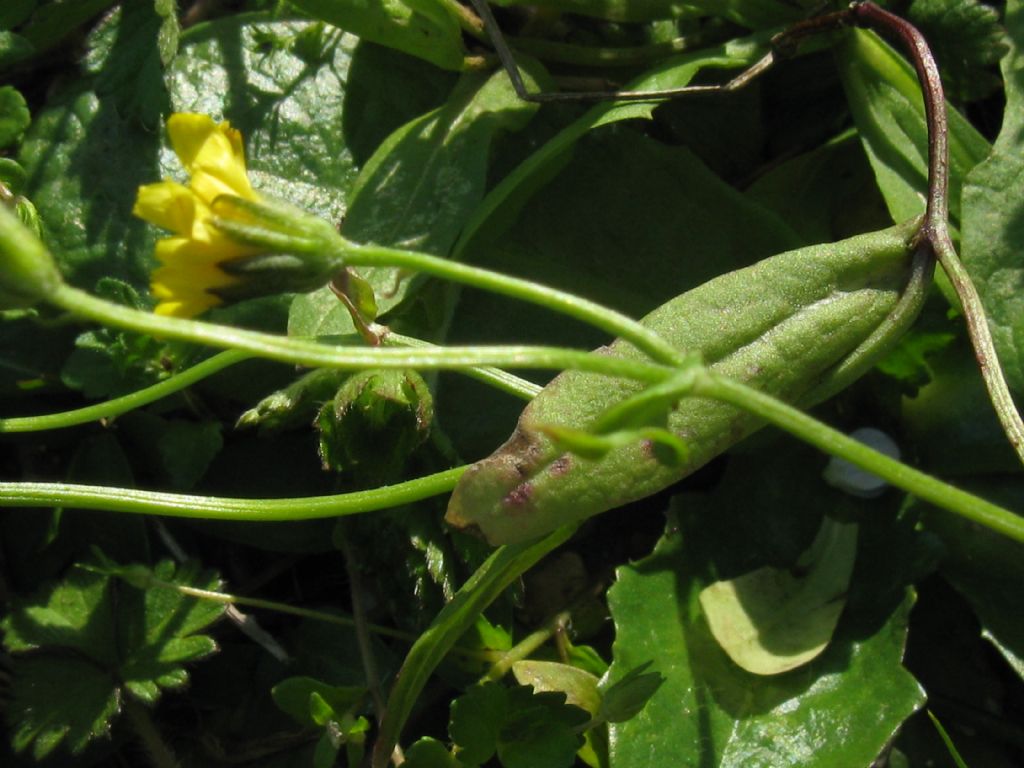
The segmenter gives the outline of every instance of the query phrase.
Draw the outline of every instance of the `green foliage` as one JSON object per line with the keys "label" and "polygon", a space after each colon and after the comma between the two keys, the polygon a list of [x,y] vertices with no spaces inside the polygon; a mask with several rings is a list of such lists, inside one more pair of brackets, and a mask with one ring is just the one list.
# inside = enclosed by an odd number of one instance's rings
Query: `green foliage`
{"label": "green foliage", "polygon": [[999,88],[1001,84],[1000,78],[991,70],[1007,52],[1008,47],[1005,32],[999,23],[999,14],[996,9],[975,0],[914,0],[907,10],[908,20],[920,27],[926,36],[937,60],[943,64],[943,81],[952,99],[957,102],[970,101],[983,98]]}
{"label": "green foliage", "polygon": [[0,88],[0,149],[4,149],[18,142],[31,122],[29,111],[24,98],[19,91],[12,86],[6,85]]}
{"label": "green foliage", "polygon": [[[675,765],[730,764],[830,766],[839,762],[866,766],[890,739],[900,723],[922,703],[920,686],[899,666],[912,597],[901,600],[870,639],[859,639],[857,630],[849,623],[846,636],[837,636],[825,654],[802,671],[776,677],[758,677],[735,667],[711,636],[698,608],[699,574],[708,566],[699,550],[708,539],[695,525],[687,525],[684,533],[668,533],[647,559],[622,569],[608,598],[618,630],[611,676],[643,659],[653,658],[665,681],[638,716],[611,728],[611,766],[639,766],[670,759]],[[829,681],[830,669],[838,662],[851,674]],[[702,718],[679,718],[677,713],[701,709]]]}
{"label": "green foliage", "polygon": [[310,16],[320,19],[369,41],[381,44],[421,58],[445,69],[458,70],[462,68],[464,55],[459,26],[450,8],[438,0],[383,0],[379,2],[366,2],[362,0],[343,0],[339,3],[328,0],[290,0],[291,4]]}
{"label": "green foliage", "polygon": [[[846,38],[840,49],[839,70],[854,119],[893,221],[903,221],[923,213],[925,201],[927,141],[924,107],[912,68],[903,58],[871,32],[859,31]],[[960,222],[960,191],[970,170],[990,152],[989,142],[957,112],[951,109],[949,113],[950,177],[950,214],[954,223]]]}
{"label": "green foliage", "polygon": [[[72,754],[81,752],[93,739],[107,734],[127,695],[153,707],[164,691],[183,688],[189,676],[183,664],[205,658],[218,649],[212,637],[201,633],[221,615],[223,606],[184,597],[166,585],[121,586],[111,575],[132,574],[137,584],[139,573],[115,567],[98,570],[78,565],[60,582],[43,588],[34,596],[19,600],[0,625],[4,633],[4,645],[13,660],[9,713],[13,726],[13,746],[18,752],[32,746],[35,758],[43,758],[65,741]],[[213,589],[220,583],[215,575],[192,564],[178,568],[170,561],[163,561],[150,572],[143,569],[143,580]]]}
{"label": "green foliage", "polygon": [[[61,378],[65,386],[82,392],[86,397],[95,398],[117,396],[149,385],[167,376],[174,367],[176,356],[168,346],[150,337],[104,329],[84,332],[76,341],[76,347],[62,369]],[[97,286],[96,292],[122,305],[148,309],[148,303],[131,285],[113,278],[103,278]]]}
{"label": "green foliage", "polygon": [[803,665],[822,653],[830,641],[843,611],[856,551],[857,529],[855,524],[835,522],[826,518],[814,541],[792,568],[787,570],[763,567],[728,580],[717,581],[702,589],[699,595],[700,606],[713,636],[732,661],[745,670],[760,675],[780,674]]}
{"label": "green foliage", "polygon": [[468,766],[481,765],[496,755],[504,768],[556,768],[572,765],[574,752],[582,745],[582,738],[571,730],[589,720],[586,711],[565,704],[565,694],[535,691],[526,685],[509,689],[494,683],[487,683],[470,689],[452,702],[449,733],[456,746],[456,756],[461,763]]}
{"label": "green foliage", "polygon": [[[526,413],[544,416],[513,432],[530,385],[504,377],[501,390],[452,372],[348,371],[248,360],[205,380],[178,378],[207,348],[93,323],[41,303],[0,316],[0,507],[0,568],[2,667],[0,764],[131,765],[387,766],[400,747],[410,768],[836,766],[962,764],[1008,768],[1020,764],[1024,653],[1020,545],[890,488],[874,499],[853,499],[824,482],[825,455],[770,430],[737,442],[761,420],[668,428],[712,401],[691,396],[699,361],[648,387],[586,373],[589,386],[558,396],[562,383],[546,388]],[[878,323],[859,298],[897,295],[905,273],[870,257],[879,250],[905,257],[905,230],[878,232],[923,210],[927,125],[912,67],[874,33],[849,28],[812,36],[739,93],[689,96],[670,103],[533,104],[519,100],[466,0],[250,0],[246,2],[9,0],[0,4],[0,199],[41,237],[68,283],[149,320],[156,229],[130,215],[139,185],[185,178],[163,129],[171,112],[203,112],[240,130],[253,188],[317,216],[352,242],[413,249],[555,287],[635,317],[675,306],[656,330],[769,392]],[[951,102],[970,106],[951,115],[951,205],[965,262],[978,283],[1011,385],[1024,393],[1020,299],[1024,8],[1010,0],[1003,15],[976,0],[902,0],[885,5],[919,24],[935,50]],[[724,81],[761,58],[784,25],[819,11],[814,0],[497,0],[494,5],[530,90],[675,87]],[[1015,510],[1024,508],[1024,473],[990,409],[955,306],[937,294],[878,367],[812,413],[847,433],[870,424],[895,437],[906,463]],[[612,342],[605,333],[532,304],[384,267],[351,267],[331,279],[358,316],[329,289],[241,302],[203,319],[282,335],[324,354],[393,354],[408,336],[416,345],[539,344],[587,349]],[[409,489],[444,490],[460,464],[491,454],[509,435],[500,501],[536,495],[553,510],[546,537],[495,548],[444,525],[444,498],[410,501]],[[167,388],[159,401],[33,436],[19,417],[71,411],[157,384]],[[147,489],[191,495],[160,496],[162,518],[75,509],[153,502]],[[271,500],[302,515],[362,511],[356,518],[259,522]],[[157,563],[166,551],[197,557],[195,564],[86,565],[93,547],[124,563]],[[220,569],[240,597],[180,591],[218,589]],[[566,519],[626,501],[630,503],[572,527]],[[232,625],[209,630],[233,598]],[[551,476],[534,483],[533,465],[550,459]],[[820,255],[846,277],[814,272]],[[782,314],[758,314],[777,292]],[[238,332],[203,326],[207,341]],[[566,458],[587,471],[562,477]],[[656,491],[707,460],[700,472]]]}
{"label": "green foliage", "polygon": [[1011,52],[1004,60],[1004,70],[1007,81],[1007,102],[1003,127],[996,141],[993,153],[969,175],[964,193],[964,207],[970,216],[964,228],[963,259],[977,283],[993,333],[995,343],[1011,386],[1018,391],[1024,391],[1024,362],[1020,347],[1022,313],[1017,289],[1021,274],[1019,251],[1015,246],[1022,234],[1019,192],[1024,174],[1024,167],[1019,158],[1024,136],[1019,132],[1024,116],[1024,98],[1019,88],[1020,73],[1019,58],[1024,47],[1024,27],[1016,4],[1012,4],[1007,20],[1011,41]]}
{"label": "green foliage", "polygon": [[370,725],[365,718],[353,716],[352,712],[365,696],[365,689],[355,687],[331,686],[308,677],[291,677],[276,685],[271,691],[275,703],[283,711],[302,725],[323,728],[324,732],[321,736],[315,749],[313,763],[316,768],[328,768],[336,764],[337,755],[342,745],[346,746],[347,765],[352,766],[358,765],[362,758],[365,734]]}

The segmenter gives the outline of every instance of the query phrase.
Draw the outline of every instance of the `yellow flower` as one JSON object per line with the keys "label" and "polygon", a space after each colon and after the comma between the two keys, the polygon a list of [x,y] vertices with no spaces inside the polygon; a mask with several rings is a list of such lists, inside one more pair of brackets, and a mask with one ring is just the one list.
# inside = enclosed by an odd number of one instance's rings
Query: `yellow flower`
{"label": "yellow flower", "polygon": [[247,175],[241,136],[228,122],[216,123],[208,115],[177,113],[168,118],[167,127],[172,148],[191,177],[189,187],[169,180],[140,187],[133,214],[175,234],[157,241],[156,255],[161,265],[152,275],[151,291],[158,300],[156,314],[191,317],[224,302],[215,291],[237,284],[241,279],[222,270],[222,265],[233,260],[262,253],[264,249],[228,237],[214,225],[213,204],[220,195],[229,195],[253,201],[261,200],[252,188]]}

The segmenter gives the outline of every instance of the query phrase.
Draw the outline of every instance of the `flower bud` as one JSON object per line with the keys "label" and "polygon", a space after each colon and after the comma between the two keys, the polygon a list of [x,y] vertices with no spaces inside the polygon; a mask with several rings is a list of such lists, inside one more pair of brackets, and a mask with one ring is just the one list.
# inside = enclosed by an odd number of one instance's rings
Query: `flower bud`
{"label": "flower bud", "polygon": [[49,252],[36,236],[20,221],[18,216],[5,205],[0,204],[0,308],[7,309],[25,308],[47,299],[58,289],[62,282],[62,278]]}
{"label": "flower bud", "polygon": [[433,414],[433,406],[430,391],[422,377],[414,371],[381,370],[360,372],[348,379],[334,398],[323,407],[315,423],[320,433],[320,451],[324,469],[357,473],[362,481],[377,483],[393,481],[400,472],[409,456],[428,436]]}

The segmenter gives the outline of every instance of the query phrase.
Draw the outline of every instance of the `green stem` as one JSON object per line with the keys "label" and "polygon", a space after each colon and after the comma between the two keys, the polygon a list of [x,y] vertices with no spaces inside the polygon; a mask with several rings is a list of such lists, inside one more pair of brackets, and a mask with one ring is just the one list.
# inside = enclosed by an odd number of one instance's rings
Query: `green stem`
{"label": "green stem", "polygon": [[1024,424],[1014,402],[997,355],[980,296],[970,277],[956,253],[945,226],[933,233],[932,241],[938,260],[954,288],[961,303],[977,363],[994,409],[1008,439],[1021,461],[1024,462]]}
{"label": "green stem", "polygon": [[921,85],[928,129],[928,187],[926,217],[919,238],[931,243],[937,258],[955,290],[963,308],[969,335],[984,382],[1002,427],[1019,458],[1024,463],[1024,423],[1014,403],[1001,368],[980,297],[968,273],[959,259],[949,233],[948,214],[949,180],[948,121],[942,83],[938,66],[924,37],[912,24],[871,2],[854,2],[847,11],[858,23],[884,30],[899,38],[909,54]]}
{"label": "green stem", "polygon": [[246,351],[260,357],[308,367],[327,367],[347,370],[382,369],[460,370],[486,366],[564,370],[575,369],[651,383],[663,380],[672,371],[661,365],[563,348],[534,346],[491,346],[445,347],[422,349],[391,349],[352,347],[334,347],[319,342],[295,339],[191,320],[159,316],[108,302],[62,283],[47,296],[48,301],[78,315],[104,324],[154,336]]}
{"label": "green stem", "polygon": [[[251,358],[252,354],[230,349],[154,385],[114,399],[72,410],[51,414],[0,419],[0,434],[30,432],[66,428],[103,419],[109,419],[156,401],[181,390],[230,366]],[[529,401],[541,390],[540,386],[497,368],[485,367],[465,369],[464,373],[508,394]],[[391,332],[384,342],[412,348],[439,348],[427,342]]]}
{"label": "green stem", "polygon": [[544,626],[532,632],[503,654],[490,668],[479,682],[496,681],[501,680],[509,671],[516,662],[527,658],[543,645],[571,620],[571,611],[562,611],[549,620]]}
{"label": "green stem", "polygon": [[151,514],[183,518],[249,521],[289,521],[346,516],[391,508],[449,492],[465,470],[463,466],[415,479],[374,489],[326,496],[273,499],[249,499],[180,494],[111,487],[56,483],[0,482],[0,507],[63,507],[101,510],[134,514]]}
{"label": "green stem", "polygon": [[[541,386],[503,370],[493,367],[478,367],[463,370],[462,373],[485,383],[499,390],[516,397],[527,401],[531,400],[542,390]],[[426,341],[389,331],[384,338],[384,343],[413,348],[439,348],[435,345]]]}
{"label": "green stem", "polygon": [[692,395],[710,398],[731,404],[756,415],[830,454],[840,457],[933,504],[1020,542],[1024,543],[1024,518],[1012,512],[952,486],[880,453],[824,424],[799,410],[757,390],[725,377],[704,370],[695,381]]}
{"label": "green stem", "polygon": [[682,360],[682,354],[660,336],[633,319],[605,306],[559,290],[521,279],[426,254],[377,246],[348,243],[344,246],[344,260],[350,266],[394,267],[419,272],[535,304],[580,320],[632,344],[656,361],[669,365],[678,365]]}
{"label": "green stem", "polygon": [[216,355],[161,382],[129,394],[100,403],[64,412],[35,416],[16,417],[0,419],[0,433],[30,432],[71,427],[98,420],[112,418],[160,399],[183,389],[225,368],[252,357],[249,353],[231,350]]}
{"label": "green stem", "polygon": [[[298,607],[285,603],[196,588],[164,581],[153,578],[146,584],[176,591],[183,595],[226,605],[236,605],[267,610],[354,629],[355,619],[318,610]],[[367,630],[374,634],[399,640],[412,644],[418,639],[419,635],[372,623],[366,623]],[[454,647],[452,652],[477,661],[492,662],[502,654],[495,651]]]}
{"label": "green stem", "polygon": [[173,753],[161,736],[146,707],[132,697],[127,696],[124,709],[127,718],[140,742],[143,746],[149,758],[151,765],[155,768],[179,768],[179,764]]}

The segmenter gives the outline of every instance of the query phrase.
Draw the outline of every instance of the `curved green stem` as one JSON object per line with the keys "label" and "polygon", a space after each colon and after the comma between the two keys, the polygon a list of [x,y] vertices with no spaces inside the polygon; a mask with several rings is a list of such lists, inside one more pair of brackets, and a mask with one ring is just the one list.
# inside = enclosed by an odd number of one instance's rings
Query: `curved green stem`
{"label": "curved green stem", "polygon": [[725,402],[754,414],[828,453],[842,458],[931,503],[1024,544],[1024,518],[1012,512],[930,476],[872,449],[773,397],[733,380],[705,370],[697,376],[691,394]]}
{"label": "curved green stem", "polygon": [[954,288],[961,303],[977,363],[994,409],[1006,436],[1020,459],[1024,463],[1024,424],[1014,402],[997,355],[980,296],[969,275],[959,258],[951,241],[946,226],[933,233],[932,240],[939,262]]}
{"label": "curved green stem", "polygon": [[979,294],[957,254],[949,233],[948,219],[949,173],[948,124],[942,81],[937,64],[923,35],[912,24],[871,2],[854,2],[848,11],[858,23],[882,29],[899,38],[909,54],[921,85],[928,129],[928,175],[929,179],[925,222],[918,237],[931,243],[937,258],[955,290],[964,311],[968,332],[987,391],[1003,429],[1020,460],[1024,463],[1024,423],[1013,401],[1000,364]]}
{"label": "curved green stem", "polygon": [[253,357],[250,353],[231,350],[216,355],[161,382],[129,394],[100,403],[64,412],[35,416],[15,417],[0,419],[0,433],[30,432],[71,427],[102,419],[112,418],[160,399],[183,389],[230,366]]}
{"label": "curved green stem", "polygon": [[251,499],[168,493],[122,488],[58,483],[0,482],[0,507],[49,507],[58,506],[138,514],[150,514],[184,518],[247,521],[292,521],[344,516],[377,511],[417,501],[451,491],[466,468],[462,466],[420,478],[374,489],[326,496],[273,499]]}
{"label": "curved green stem", "polygon": [[[230,350],[218,354],[161,382],[129,394],[103,402],[64,412],[34,416],[0,418],[0,434],[30,432],[66,428],[103,419],[109,419],[156,401],[181,390],[230,366],[253,357],[252,353]],[[464,373],[509,394],[528,401],[540,391],[540,386],[497,368],[485,367],[465,369]],[[391,333],[384,342],[412,348],[438,348],[437,346],[415,338]]]}
{"label": "curved green stem", "polygon": [[662,365],[563,348],[534,346],[479,346],[415,349],[336,347],[317,342],[290,338],[191,320],[155,315],[108,302],[62,283],[47,296],[48,301],[75,314],[104,324],[154,336],[249,352],[256,356],[302,366],[335,368],[344,370],[381,369],[461,370],[489,366],[562,370],[575,369],[652,383],[663,380],[672,370]]}
{"label": "curved green stem", "polygon": [[602,305],[562,291],[519,278],[417,252],[394,249],[370,244],[364,245],[347,243],[343,246],[345,263],[351,266],[394,267],[419,272],[539,305],[589,324],[632,344],[656,361],[670,365],[678,365],[682,360],[682,354],[660,336],[633,319]]}
{"label": "curved green stem", "polygon": [[[464,369],[462,373],[485,383],[499,390],[516,397],[527,401],[531,400],[542,390],[541,386],[496,367],[485,366],[476,368]],[[389,331],[382,343],[414,348],[435,349],[440,347],[426,341]]]}

